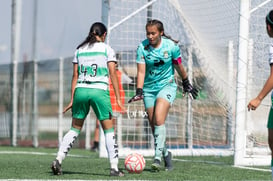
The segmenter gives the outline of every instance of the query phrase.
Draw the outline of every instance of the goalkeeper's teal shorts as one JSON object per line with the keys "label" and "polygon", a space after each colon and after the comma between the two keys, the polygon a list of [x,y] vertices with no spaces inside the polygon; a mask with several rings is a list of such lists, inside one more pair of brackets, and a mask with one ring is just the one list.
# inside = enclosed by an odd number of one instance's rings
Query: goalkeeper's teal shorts
{"label": "goalkeeper's teal shorts", "polygon": [[78,119],[85,119],[89,112],[91,105],[96,116],[100,121],[108,119],[111,119],[113,113],[112,112],[112,108],[110,100],[109,90],[105,90],[92,88],[79,88],[79,87],[75,89],[72,108],[72,117]]}
{"label": "goalkeeper's teal shorts", "polygon": [[269,116],[268,117],[267,128],[272,129],[273,129],[273,104],[270,109]]}
{"label": "goalkeeper's teal shorts", "polygon": [[160,90],[159,91],[155,90],[155,91],[144,92],[144,101],[145,109],[147,109],[155,106],[156,101],[158,98],[162,98],[166,100],[172,105],[173,102],[176,96],[176,94],[177,86],[175,82],[171,82],[173,83],[169,83]]}

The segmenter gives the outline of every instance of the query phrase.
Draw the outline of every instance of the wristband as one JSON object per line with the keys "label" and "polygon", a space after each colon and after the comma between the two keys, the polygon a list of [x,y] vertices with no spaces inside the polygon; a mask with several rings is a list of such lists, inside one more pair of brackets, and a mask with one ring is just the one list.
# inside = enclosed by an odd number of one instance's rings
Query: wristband
{"label": "wristband", "polygon": [[143,93],[143,89],[141,88],[137,88],[136,91],[136,95],[142,95]]}
{"label": "wristband", "polygon": [[188,77],[184,78],[186,79],[182,79],[182,82],[189,82]]}

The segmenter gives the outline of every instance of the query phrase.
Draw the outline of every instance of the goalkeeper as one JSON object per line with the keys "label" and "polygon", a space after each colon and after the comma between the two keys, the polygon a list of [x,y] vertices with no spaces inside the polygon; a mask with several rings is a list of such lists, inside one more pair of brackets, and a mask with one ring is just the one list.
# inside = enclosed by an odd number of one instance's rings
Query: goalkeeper
{"label": "goalkeeper", "polygon": [[[268,141],[271,152],[271,165],[272,181],[273,179],[273,90],[272,92],[273,86],[273,43],[272,43],[269,48],[269,59],[270,71],[270,75],[267,80],[265,84],[260,92],[257,97],[251,100],[248,105],[248,110],[256,110],[256,109],[269,92],[272,91],[271,94],[272,105],[270,110],[267,124],[268,132]],[[265,19],[266,25],[267,33],[270,38],[273,38],[273,10],[271,10],[267,15]]]}
{"label": "goalkeeper", "polygon": [[128,102],[131,102],[143,99],[144,101],[145,108],[148,114],[148,118],[154,137],[155,148],[154,163],[151,165],[152,171],[159,171],[161,167],[161,159],[163,155],[166,171],[173,169],[171,152],[166,149],[166,133],[165,120],[168,114],[170,108],[176,96],[177,85],[174,78],[174,69],[177,71],[183,82],[183,87],[184,93],[188,93],[195,100],[198,94],[198,90],[191,85],[188,79],[187,74],[181,62],[181,55],[179,46],[175,43],[179,43],[166,35],[165,36],[163,24],[160,20],[149,20],[146,25],[146,39],[137,47],[137,84],[136,95],[131,98]]}

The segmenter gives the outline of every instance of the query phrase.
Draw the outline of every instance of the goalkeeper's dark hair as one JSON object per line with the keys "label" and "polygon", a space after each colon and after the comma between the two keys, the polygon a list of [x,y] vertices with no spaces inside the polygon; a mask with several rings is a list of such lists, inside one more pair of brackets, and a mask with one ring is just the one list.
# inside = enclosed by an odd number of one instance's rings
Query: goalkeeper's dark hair
{"label": "goalkeeper's dark hair", "polygon": [[266,24],[269,25],[273,30],[273,10],[272,10],[267,14],[266,19]]}
{"label": "goalkeeper's dark hair", "polygon": [[99,22],[96,22],[95,24],[94,22],[90,28],[89,34],[88,35],[84,41],[80,44],[77,47],[77,49],[84,45],[88,43],[90,45],[91,45],[96,42],[97,42],[96,36],[97,36],[101,37],[106,31],[107,33],[107,29],[106,27],[103,23]]}
{"label": "goalkeeper's dark hair", "polygon": [[176,43],[180,42],[177,40],[172,39],[171,36],[165,34],[164,29],[163,23],[160,21],[156,19],[152,19],[154,20],[148,20],[146,24],[146,30],[148,26],[150,26],[155,25],[160,32],[164,32],[163,33],[162,37],[163,36],[175,42]]}

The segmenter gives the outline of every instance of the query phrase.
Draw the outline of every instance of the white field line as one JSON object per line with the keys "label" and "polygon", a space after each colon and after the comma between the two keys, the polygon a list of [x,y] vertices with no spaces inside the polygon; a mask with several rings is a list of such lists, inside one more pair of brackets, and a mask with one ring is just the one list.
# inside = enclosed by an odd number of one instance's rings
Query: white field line
{"label": "white field line", "polygon": [[[39,152],[35,152],[19,151],[0,151],[0,154],[21,154],[36,155],[51,155],[56,156],[56,153],[51,153]],[[89,156],[78,155],[72,154],[67,155],[71,157],[76,157],[89,158]]]}
{"label": "white field line", "polygon": [[262,171],[267,172],[271,172],[271,169],[266,169],[256,168],[244,166],[233,166],[236,168],[246,169],[251,170]]}
{"label": "white field line", "polygon": [[[204,163],[218,165],[226,165],[226,164],[222,162],[207,161],[203,161],[197,160],[199,161],[188,160],[176,159],[172,159],[174,160],[184,162],[189,162]],[[251,167],[243,166],[231,166],[236,168],[245,169],[259,171],[267,172],[271,172],[271,169],[264,169]]]}
{"label": "white field line", "polygon": [[[0,179],[0,181],[52,181],[52,179],[46,179],[48,180],[44,179]],[[72,179],[58,180],[60,179],[56,180],[57,181],[88,181],[88,179],[86,180]],[[93,180],[92,178],[92,181],[106,181],[104,180]],[[123,180],[126,181],[139,181],[137,180]],[[121,181],[119,180],[110,180],[113,181]],[[141,181],[146,181],[144,180],[138,180]]]}
{"label": "white field line", "polygon": [[[0,151],[0,154],[21,154],[38,155],[56,155],[56,153],[50,153],[40,152],[36,152],[18,151]],[[173,160],[178,161],[185,162],[189,162],[204,163],[218,165],[224,165],[226,164],[222,162],[206,161],[199,160],[197,161],[181,159],[177,159],[173,158]],[[253,170],[267,172],[271,172],[271,169],[266,169],[256,168],[244,166],[231,166],[233,167],[243,169]],[[90,157],[88,156],[78,155],[74,154],[70,154],[67,156],[71,157],[88,158]],[[147,160],[151,160],[151,158],[144,158]],[[13,179],[8,179],[11,181],[16,181]],[[2,181],[2,179],[0,179],[0,181]],[[30,181],[34,181],[36,180],[32,180]],[[79,181],[81,180],[76,180]],[[40,179],[39,181],[41,181]]]}

